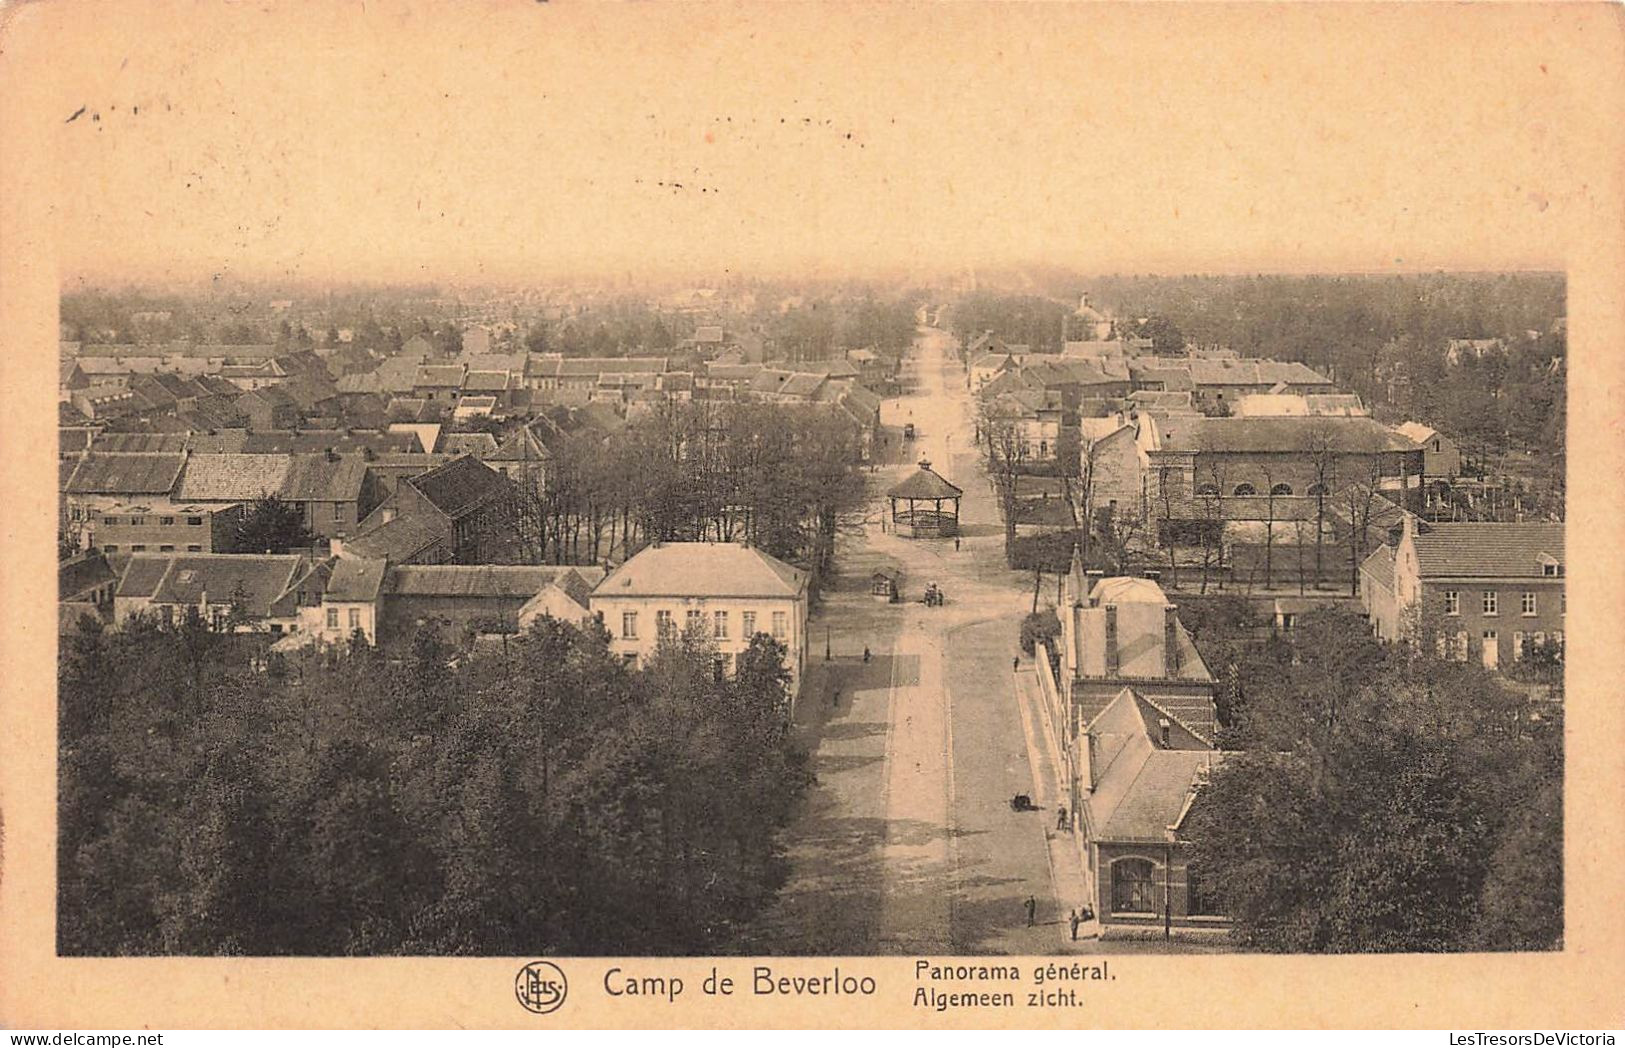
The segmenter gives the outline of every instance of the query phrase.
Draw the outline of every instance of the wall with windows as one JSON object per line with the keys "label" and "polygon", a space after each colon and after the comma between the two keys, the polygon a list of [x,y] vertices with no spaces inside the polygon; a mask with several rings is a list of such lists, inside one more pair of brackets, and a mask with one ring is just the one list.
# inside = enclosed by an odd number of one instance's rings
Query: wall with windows
{"label": "wall with windows", "polygon": [[1103,939],[1141,928],[1140,935],[1169,926],[1177,936],[1224,932],[1229,924],[1210,888],[1205,888],[1201,872],[1191,864],[1184,844],[1096,842],[1090,849],[1096,891],[1095,910],[1103,930]]}
{"label": "wall with windows", "polygon": [[808,607],[806,599],[772,598],[749,598],[619,597],[594,595],[590,605],[609,633],[611,650],[632,662],[640,663],[655,653],[662,629],[700,631],[717,649],[724,675],[732,674],[738,655],[746,649],[753,634],[767,632],[787,648],[786,665],[790,672],[792,696],[797,692],[805,666],[808,639],[806,635]]}
{"label": "wall with windows", "polygon": [[1436,643],[1446,656],[1462,660],[1475,657],[1491,668],[1522,658],[1529,647],[1551,642],[1563,647],[1566,596],[1561,576],[1553,578],[1531,578],[1523,580],[1463,580],[1445,581],[1425,580],[1422,585],[1422,617],[1436,633]]}
{"label": "wall with windows", "polygon": [[244,512],[241,504],[219,507],[156,505],[114,506],[86,511],[86,543],[111,552],[183,552],[227,553],[236,551],[235,540]]}

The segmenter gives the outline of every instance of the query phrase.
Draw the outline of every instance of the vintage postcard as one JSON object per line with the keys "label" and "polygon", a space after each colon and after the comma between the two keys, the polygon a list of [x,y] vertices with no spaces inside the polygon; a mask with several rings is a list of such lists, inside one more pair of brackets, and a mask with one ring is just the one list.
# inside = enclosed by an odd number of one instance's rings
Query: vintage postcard
{"label": "vintage postcard", "polygon": [[0,315],[5,503],[0,761],[0,1024],[13,1029],[768,1027],[1610,1028],[1622,1025],[1621,347],[1625,345],[1625,41],[1617,5],[228,2],[44,3],[0,7]]}

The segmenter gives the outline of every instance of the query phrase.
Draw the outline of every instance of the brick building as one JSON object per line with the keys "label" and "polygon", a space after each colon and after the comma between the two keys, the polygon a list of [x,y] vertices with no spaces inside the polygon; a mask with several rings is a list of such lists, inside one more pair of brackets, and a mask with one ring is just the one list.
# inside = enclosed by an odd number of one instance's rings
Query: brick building
{"label": "brick building", "polygon": [[1566,602],[1564,583],[1564,527],[1561,523],[1425,522],[1408,516],[1397,547],[1377,549],[1361,568],[1370,581],[1361,595],[1374,630],[1384,640],[1415,639],[1457,659],[1477,658],[1489,669],[1526,657],[1532,648],[1550,645],[1562,656]]}

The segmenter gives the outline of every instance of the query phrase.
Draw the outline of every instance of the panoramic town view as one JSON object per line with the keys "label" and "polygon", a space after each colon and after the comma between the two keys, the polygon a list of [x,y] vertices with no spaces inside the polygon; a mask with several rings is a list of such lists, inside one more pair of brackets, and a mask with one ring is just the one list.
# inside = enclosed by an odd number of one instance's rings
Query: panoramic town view
{"label": "panoramic town view", "polygon": [[1545,272],[1138,276],[1013,266],[845,279],[714,275],[511,284],[71,281],[61,289],[59,410],[59,802],[57,948],[67,955],[868,955],[1551,950],[1563,945],[1565,279]]}

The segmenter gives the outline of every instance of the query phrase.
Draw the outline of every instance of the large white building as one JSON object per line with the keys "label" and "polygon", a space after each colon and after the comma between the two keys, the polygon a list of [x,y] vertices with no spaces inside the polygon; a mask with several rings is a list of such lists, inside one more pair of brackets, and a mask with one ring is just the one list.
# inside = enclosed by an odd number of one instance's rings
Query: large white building
{"label": "large white building", "polygon": [[663,631],[701,631],[716,647],[719,673],[730,676],[754,634],[766,633],[785,646],[792,699],[798,691],[805,668],[807,648],[808,582],[806,573],[748,545],[739,543],[665,542],[646,547],[604,578],[591,594],[590,607],[609,632],[612,651],[637,664],[654,653]]}

